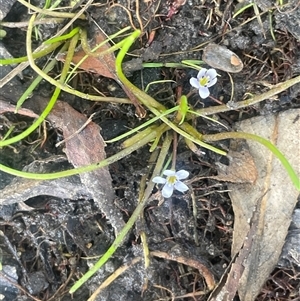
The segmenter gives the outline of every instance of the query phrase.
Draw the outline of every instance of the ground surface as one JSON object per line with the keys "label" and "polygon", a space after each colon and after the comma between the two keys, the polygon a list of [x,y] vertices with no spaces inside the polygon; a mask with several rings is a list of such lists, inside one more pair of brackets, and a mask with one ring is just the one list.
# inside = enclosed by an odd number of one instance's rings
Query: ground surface
{"label": "ground surface", "polygon": [[[106,289],[99,294],[96,300],[207,300],[209,295],[205,278],[196,268],[183,264],[189,259],[199,262],[208,268],[216,280],[220,280],[231,260],[231,248],[234,217],[226,182],[207,178],[217,174],[217,162],[226,163],[222,157],[210,151],[195,155],[179,140],[176,168],[189,171],[194,195],[176,193],[158,207],[159,192],[150,199],[144,211],[144,221],[134,228],[110,261],[85,285],[71,297],[68,292],[71,285],[86,271],[93,260],[89,258],[103,255],[115,238],[113,227],[77,176],[68,182],[56,182],[48,186],[33,185],[26,182],[11,182],[10,200],[0,209],[0,228],[3,271],[17,281],[18,286],[1,277],[0,292],[9,300],[86,300],[107,277],[124,264],[132,265]],[[198,72],[191,69],[161,68],[148,68],[131,72],[129,78],[134,84],[143,89],[150,83],[157,80],[171,80],[175,82],[152,85],[148,93],[169,108],[176,103],[176,93],[189,94],[189,103],[194,108],[214,106],[230,101],[240,101],[246,93],[258,94],[267,90],[271,86],[300,74],[300,32],[299,28],[300,8],[298,0],[290,1],[290,5],[280,11],[269,1],[257,1],[262,24],[257,20],[252,6],[233,19],[233,15],[241,5],[236,1],[178,1],[168,4],[164,1],[129,1],[117,0],[112,2],[95,1],[88,11],[92,20],[80,25],[86,27],[91,38],[96,28],[95,22],[108,36],[129,25],[143,29],[144,34],[134,45],[135,50],[125,60],[135,62],[137,56],[144,62],[170,63],[190,59],[201,59],[204,43],[211,42],[226,46],[242,59],[244,67],[241,72],[231,74],[234,85],[233,95],[230,79],[226,72],[218,69],[220,76],[217,84],[209,90],[212,97],[201,101],[197,92],[193,94],[188,80]],[[36,132],[12,148],[2,148],[0,155],[1,163],[19,169],[36,160],[40,162],[28,170],[55,171],[71,167],[64,157],[63,146],[56,148],[55,143],[62,139],[60,129],[48,123],[46,141],[42,142],[45,134]],[[115,194],[113,201],[115,208],[126,222],[136,206],[141,178],[148,171],[149,147],[144,147],[131,155],[111,165],[109,169]],[[87,117],[96,112],[93,121],[101,126],[104,140],[110,139],[141,123],[135,115],[135,106],[107,103],[95,103],[62,93],[59,98]],[[256,300],[300,300],[299,284],[300,266],[283,263],[274,270]],[[219,121],[230,127],[237,121],[259,115],[273,114],[300,106],[300,86],[296,85],[280,94],[276,100],[269,99],[249,108],[218,114]],[[123,91],[113,80],[90,73],[82,72],[76,78],[78,90],[92,94],[101,91],[105,96],[126,97]],[[16,78],[1,90],[2,101],[14,104],[35,75],[28,67],[23,73],[23,79]],[[15,57],[26,55],[25,46],[25,31],[11,27],[2,41],[3,46]],[[26,106],[38,113],[43,99],[51,97],[53,86],[43,81]],[[31,123],[31,118],[7,113],[1,117],[1,134],[6,133],[8,125],[15,124],[18,132]],[[4,20],[8,22],[19,22],[29,19],[27,8],[16,2]],[[152,252],[150,267],[145,272],[142,247],[139,234],[142,229],[146,232],[149,248]],[[223,131],[219,124],[197,119],[196,125],[200,132],[208,134]],[[43,39],[47,39],[58,30],[55,26],[43,26],[39,29]],[[15,204],[13,192],[19,189],[28,208]],[[121,144],[113,143],[105,148],[107,157],[112,156]],[[13,177],[1,172],[1,190],[9,183]],[[214,144],[219,148],[228,149],[229,141]],[[58,66],[51,73],[52,78],[60,71]],[[150,41],[150,32],[155,32],[154,40]],[[140,257],[139,261],[133,265],[132,259]],[[45,62],[43,58],[38,62],[41,67]],[[193,211],[193,198],[195,202],[196,216]],[[177,4],[178,12],[172,13]],[[271,29],[277,40],[272,39]],[[216,63],[222,68],[222,60]],[[170,261],[167,254],[176,259]],[[272,13],[264,12],[271,7]]]}

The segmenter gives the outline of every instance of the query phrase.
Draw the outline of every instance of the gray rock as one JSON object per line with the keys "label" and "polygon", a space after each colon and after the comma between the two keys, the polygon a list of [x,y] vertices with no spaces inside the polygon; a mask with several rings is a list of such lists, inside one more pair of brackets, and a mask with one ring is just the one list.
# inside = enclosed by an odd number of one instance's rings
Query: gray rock
{"label": "gray rock", "polygon": [[15,0],[1,0],[0,13],[0,21],[2,21],[6,16],[15,2],[17,1]]}

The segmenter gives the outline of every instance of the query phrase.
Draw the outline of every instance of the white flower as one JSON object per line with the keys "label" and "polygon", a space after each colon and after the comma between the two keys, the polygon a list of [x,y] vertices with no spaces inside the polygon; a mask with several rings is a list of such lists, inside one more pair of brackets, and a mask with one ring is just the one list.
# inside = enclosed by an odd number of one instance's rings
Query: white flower
{"label": "white flower", "polygon": [[194,87],[198,89],[200,97],[204,99],[208,97],[210,93],[208,88],[214,85],[217,81],[217,73],[215,69],[210,69],[208,70],[204,68],[202,68],[199,72],[197,76],[197,78],[192,77],[190,80],[190,84]]}
{"label": "white flower", "polygon": [[189,190],[188,186],[181,182],[180,180],[187,178],[189,176],[189,172],[188,172],[184,170],[180,170],[176,172],[172,170],[166,170],[162,173],[168,178],[164,178],[159,176],[152,178],[152,182],[159,184],[164,184],[164,186],[162,190],[162,193],[163,197],[168,198],[173,194],[174,188],[179,191],[182,192]]}

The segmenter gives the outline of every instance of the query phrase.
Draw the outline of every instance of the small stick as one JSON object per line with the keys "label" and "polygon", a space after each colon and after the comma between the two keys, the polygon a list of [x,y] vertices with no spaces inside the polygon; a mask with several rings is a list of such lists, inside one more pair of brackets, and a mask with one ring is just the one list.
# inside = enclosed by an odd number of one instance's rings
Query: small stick
{"label": "small stick", "polygon": [[57,147],[63,143],[67,142],[68,141],[74,137],[78,134],[91,122],[92,122],[92,119],[96,113],[93,113],[82,126],[71,135],[63,140],[55,144],[55,147]]}

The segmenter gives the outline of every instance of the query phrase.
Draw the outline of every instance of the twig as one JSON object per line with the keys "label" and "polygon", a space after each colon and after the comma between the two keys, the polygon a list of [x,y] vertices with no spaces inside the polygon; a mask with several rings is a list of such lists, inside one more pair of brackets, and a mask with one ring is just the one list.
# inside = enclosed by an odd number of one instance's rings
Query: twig
{"label": "twig", "polygon": [[96,113],[93,113],[82,126],[71,135],[63,140],[55,144],[55,147],[57,147],[63,143],[67,142],[68,141],[74,137],[78,134],[91,122],[93,117]]}

